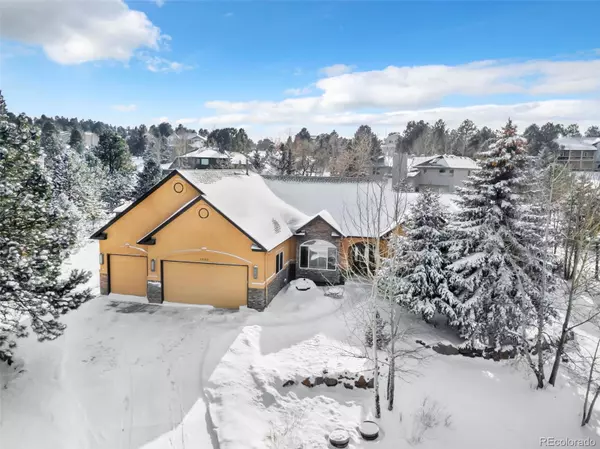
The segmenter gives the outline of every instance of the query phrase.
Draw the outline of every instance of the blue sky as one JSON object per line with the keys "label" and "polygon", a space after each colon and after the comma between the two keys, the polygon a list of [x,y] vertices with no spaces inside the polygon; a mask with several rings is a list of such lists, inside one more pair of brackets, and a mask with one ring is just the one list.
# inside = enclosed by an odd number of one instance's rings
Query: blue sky
{"label": "blue sky", "polygon": [[11,110],[35,114],[62,115],[101,120],[123,125],[152,124],[163,118],[192,127],[245,126],[252,137],[280,137],[305,125],[314,133],[334,129],[349,135],[360,123],[368,123],[381,134],[403,128],[407,120],[444,118],[451,126],[469,117],[481,125],[497,126],[510,115],[522,123],[551,120],[580,123],[584,127],[600,122],[600,36],[598,32],[599,2],[289,2],[207,2],[191,1],[139,2],[75,0],[62,12],[53,0],[26,1],[4,4],[0,20],[0,85]]}

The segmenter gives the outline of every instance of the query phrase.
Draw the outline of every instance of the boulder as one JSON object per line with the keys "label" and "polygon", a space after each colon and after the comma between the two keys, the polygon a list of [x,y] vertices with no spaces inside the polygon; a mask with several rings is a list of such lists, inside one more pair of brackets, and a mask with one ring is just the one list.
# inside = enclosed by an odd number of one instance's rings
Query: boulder
{"label": "boulder", "polygon": [[353,385],[349,383],[346,382],[343,384],[346,389],[354,389]]}
{"label": "boulder", "polygon": [[287,387],[295,385],[295,381],[293,380],[290,380],[286,381],[283,385],[283,387]]}
{"label": "boulder", "polygon": [[324,383],[324,377],[320,376],[317,376],[315,379],[314,386],[316,386],[320,385]]}
{"label": "boulder", "polygon": [[324,379],[325,386],[326,385],[329,387],[335,386],[338,384],[338,380],[334,378],[326,377]]}
{"label": "boulder", "polygon": [[433,350],[438,353],[444,355],[457,355],[459,354],[459,350],[455,347],[452,345],[447,345],[442,343],[438,343],[433,346],[432,347]]}
{"label": "boulder", "polygon": [[367,381],[367,388],[374,388],[374,378],[372,378]]}
{"label": "boulder", "polygon": [[365,378],[361,375],[358,380],[356,380],[354,385],[358,388],[365,389],[367,388],[367,382]]}
{"label": "boulder", "polygon": [[305,378],[302,382],[303,385],[307,387],[311,388],[313,387],[313,383],[311,382],[310,378]]}

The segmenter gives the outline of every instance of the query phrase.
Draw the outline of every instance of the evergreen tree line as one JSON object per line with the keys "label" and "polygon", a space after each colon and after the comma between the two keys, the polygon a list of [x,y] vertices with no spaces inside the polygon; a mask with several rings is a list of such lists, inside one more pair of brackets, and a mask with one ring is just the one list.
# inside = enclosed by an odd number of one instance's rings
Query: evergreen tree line
{"label": "evergreen tree line", "polygon": [[[419,193],[403,235],[393,235],[389,240],[390,256],[396,259],[394,264],[382,262],[379,275],[386,289],[392,286],[397,302],[430,323],[441,316],[471,347],[499,349],[508,346],[515,347],[525,358],[538,379],[538,387],[543,387],[545,382],[543,352],[555,347],[557,364],[562,358],[564,341],[568,327],[564,325],[559,337],[549,329],[558,327],[560,317],[550,295],[558,278],[573,279],[573,270],[581,269],[583,244],[597,238],[600,227],[600,188],[584,177],[577,177],[544,156],[544,152],[532,157],[534,142],[518,135],[510,120],[499,136],[477,155],[482,170],[474,172],[457,192],[457,212],[449,213],[439,194],[427,189]],[[557,256],[559,244],[564,251],[562,259]],[[539,363],[532,360],[535,353],[539,353]],[[556,174],[560,170],[563,174],[558,183]],[[555,372],[549,382],[555,384]]]}

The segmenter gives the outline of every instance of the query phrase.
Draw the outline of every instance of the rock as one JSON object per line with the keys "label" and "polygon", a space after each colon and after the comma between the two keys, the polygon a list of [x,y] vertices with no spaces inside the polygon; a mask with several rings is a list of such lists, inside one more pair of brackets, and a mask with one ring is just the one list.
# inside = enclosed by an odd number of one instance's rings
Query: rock
{"label": "rock", "polygon": [[427,344],[423,341],[419,339],[418,340],[417,338],[416,343],[421,345],[426,348],[431,348],[431,346]]}
{"label": "rock", "polygon": [[290,380],[286,381],[283,385],[283,387],[288,387],[294,385],[295,385],[295,381],[293,380]]}
{"label": "rock", "polygon": [[367,388],[374,388],[374,378],[372,378],[367,381]]}
{"label": "rock", "polygon": [[361,375],[358,380],[355,381],[355,385],[357,388],[366,389],[367,387],[367,382],[365,378]]}
{"label": "rock", "polygon": [[325,377],[324,380],[325,385],[326,385],[329,387],[335,386],[338,384],[338,380],[334,378]]}
{"label": "rock", "polygon": [[311,388],[313,387],[313,383],[311,382],[310,378],[305,378],[302,382],[303,385],[307,387]]}
{"label": "rock", "polygon": [[448,345],[440,343],[438,343],[433,346],[432,347],[433,350],[438,353],[444,355],[457,355],[460,353],[458,349],[452,345]]}
{"label": "rock", "polygon": [[353,388],[352,384],[346,382],[343,384],[346,389],[354,389],[354,386]]}
{"label": "rock", "polygon": [[317,376],[315,379],[314,386],[316,386],[320,385],[324,383],[324,377],[320,376]]}

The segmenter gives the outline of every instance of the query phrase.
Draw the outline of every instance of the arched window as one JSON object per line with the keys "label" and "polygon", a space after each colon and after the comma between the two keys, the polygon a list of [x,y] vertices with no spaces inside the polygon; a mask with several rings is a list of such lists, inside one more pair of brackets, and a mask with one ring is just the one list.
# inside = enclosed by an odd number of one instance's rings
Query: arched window
{"label": "arched window", "polygon": [[333,243],[322,240],[310,240],[300,244],[300,268],[315,270],[337,270],[337,248]]}

